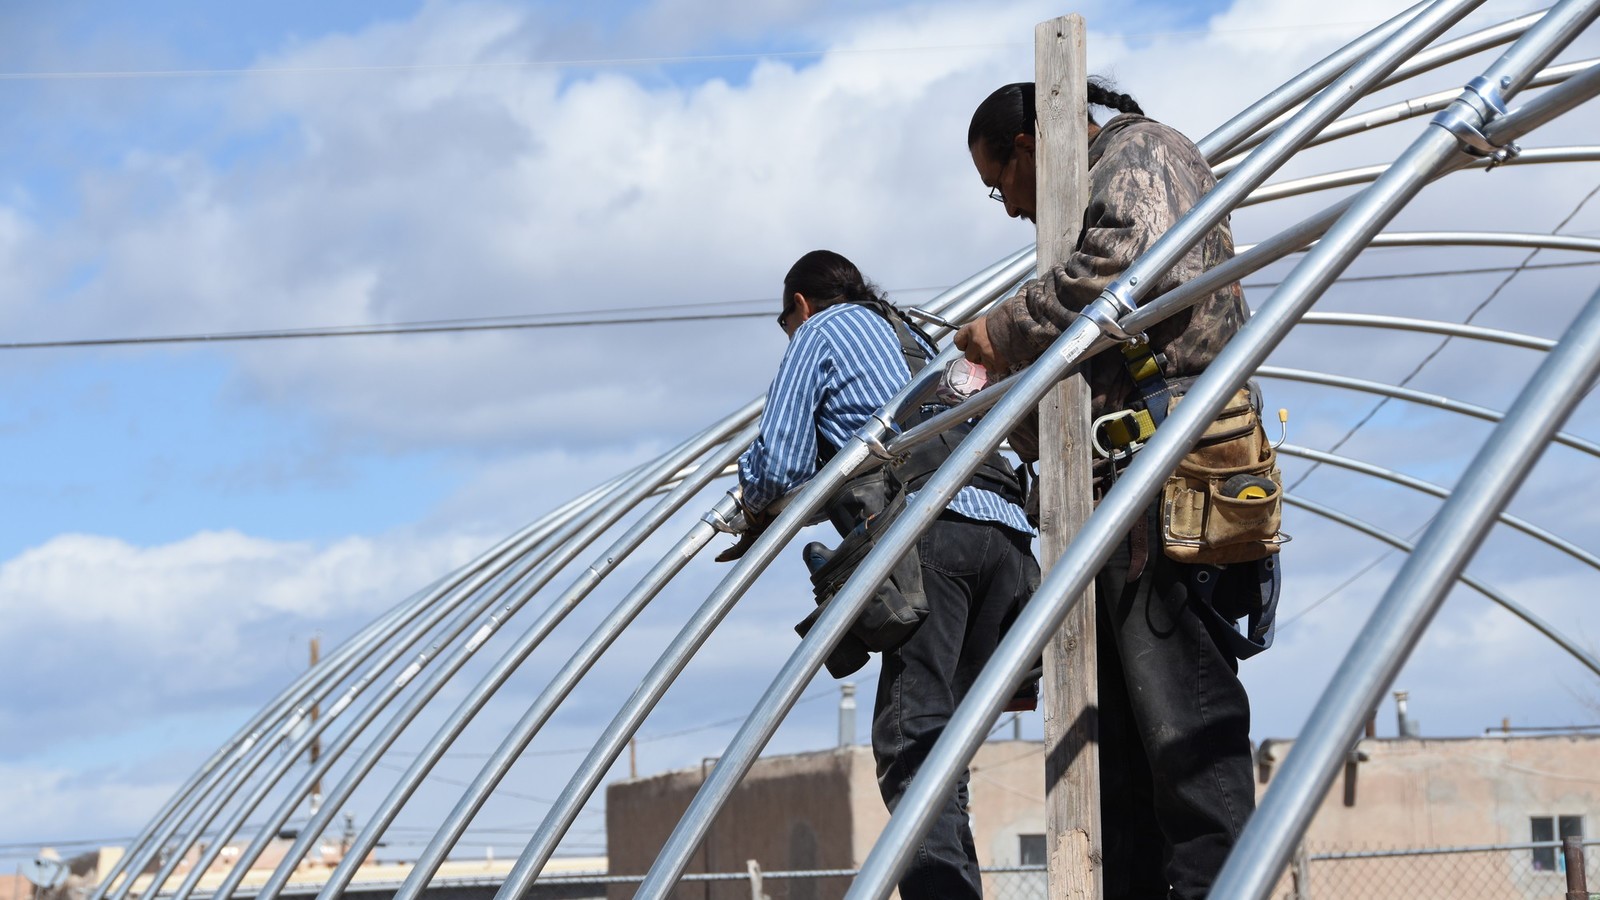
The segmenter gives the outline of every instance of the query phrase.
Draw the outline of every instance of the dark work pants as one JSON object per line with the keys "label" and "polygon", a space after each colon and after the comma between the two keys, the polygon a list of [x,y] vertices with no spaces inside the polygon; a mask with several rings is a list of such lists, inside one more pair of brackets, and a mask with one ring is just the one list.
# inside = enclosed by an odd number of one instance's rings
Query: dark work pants
{"label": "dark work pants", "polygon": [[[930,614],[905,645],[883,655],[871,733],[880,791],[892,813],[945,726],[1025,602],[1039,583],[1039,570],[1031,552],[1030,537],[997,525],[977,522],[946,511],[918,542]],[[967,775],[965,771],[898,886],[903,900],[980,898],[982,891],[975,849],[967,817]]]}
{"label": "dark work pants", "polygon": [[1125,539],[1096,579],[1102,830],[1106,900],[1192,900],[1204,897],[1254,807],[1248,699],[1237,675],[1238,661],[1220,645],[1191,606],[1190,567],[1169,560],[1162,551],[1154,512],[1144,520],[1144,541]]}

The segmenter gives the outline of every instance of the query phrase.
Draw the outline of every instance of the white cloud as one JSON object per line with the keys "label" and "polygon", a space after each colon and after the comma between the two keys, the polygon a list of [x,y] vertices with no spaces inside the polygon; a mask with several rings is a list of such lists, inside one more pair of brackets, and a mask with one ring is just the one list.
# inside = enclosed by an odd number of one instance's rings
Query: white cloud
{"label": "white cloud", "polygon": [[[831,19],[823,59],[760,62],[741,80],[680,85],[641,69],[574,73],[535,68],[285,75],[261,73],[219,90],[218,126],[237,152],[130,150],[113,167],[86,175],[81,217],[44,233],[19,213],[0,214],[0,260],[47,260],[51,272],[94,263],[88,284],[45,306],[7,280],[20,266],[0,265],[0,315],[17,327],[145,333],[444,318],[775,297],[775,281],[801,251],[833,245],[890,288],[951,283],[1032,236],[984,201],[961,144],[971,106],[998,83],[1029,77],[1031,53],[1011,46],[1055,10],[1030,2],[980,9],[957,3]],[[65,735],[103,734],[106,722],[161,716],[173,706],[252,707],[300,670],[301,647],[274,652],[286,634],[351,630],[516,525],[722,415],[764,388],[783,342],[767,318],[734,323],[237,346],[234,401],[311,413],[333,444],[377,445],[395,453],[450,446],[475,471],[415,532],[319,542],[268,539],[222,530],[146,548],[110,536],[62,535],[0,565],[7,680],[59,701],[55,708],[7,704],[0,734],[32,741],[45,723]],[[1153,114],[1200,134],[1334,45],[1327,30],[1263,30],[1302,22],[1305,12],[1293,3],[1244,0],[1210,23],[1227,34],[1124,39],[1103,29],[1141,27],[1160,13],[1090,8],[1092,70],[1114,72]],[[298,42],[260,60],[262,69],[519,61],[568,33],[512,6],[436,3],[410,19]],[[1436,722],[1474,722],[1485,699],[1553,717],[1574,707],[1523,677],[1550,654],[1547,645],[1491,608],[1443,617],[1404,676]],[[701,661],[650,728],[743,714],[794,640],[786,630],[807,598],[790,557],[785,581],[735,613],[714,641],[725,654]],[[1267,734],[1302,718],[1383,583],[1376,575],[1287,631],[1278,649],[1245,666]],[[1548,228],[1575,200],[1563,173],[1502,170],[1491,178],[1493,215],[1467,215],[1488,193],[1481,174],[1467,173],[1411,225]],[[718,575],[697,568],[618,647],[573,715],[602,720]],[[1321,596],[1377,551],[1374,543],[1297,523],[1285,614]],[[63,829],[97,817],[56,766],[22,772],[19,811],[59,795]],[[1448,444],[1429,420],[1360,445],[1393,466]],[[1295,420],[1296,439],[1339,435],[1365,403]],[[1557,523],[1591,531],[1592,510],[1546,484]],[[1365,344],[1354,369],[1402,368],[1400,341]],[[1520,596],[1587,597],[1587,579],[1541,584],[1510,580]],[[95,787],[103,798],[150,810],[166,790]],[[1323,339],[1305,351],[1320,366],[1353,361],[1348,342]],[[1286,216],[1247,213],[1236,220],[1240,241],[1254,239]],[[1439,360],[1448,379],[1482,378],[1472,356]],[[1370,2],[1328,14],[1352,22],[1389,13]],[[715,16],[725,4],[671,4],[662,13]],[[1338,500],[1381,511],[1383,496],[1350,490]],[[1571,602],[1539,608],[1556,621],[1579,620]],[[955,46],[948,52],[871,53],[874,48]],[[1349,303],[1386,304],[1392,295],[1361,291]],[[1409,292],[1391,303],[1435,304],[1439,297]],[[1516,303],[1571,303],[1554,290]],[[562,630],[551,649],[576,645]]]}
{"label": "white cloud", "polygon": [[126,730],[137,726],[143,717],[169,710],[223,709],[265,695],[302,665],[304,645],[284,645],[286,631],[306,638],[322,629],[337,635],[365,622],[490,543],[479,536],[348,538],[323,545],[266,540],[231,532],[213,532],[154,547],[136,547],[114,537],[63,535],[0,564],[0,611],[10,624],[3,639],[6,682],[24,688],[2,711],[8,745],[44,748],[98,729]]}

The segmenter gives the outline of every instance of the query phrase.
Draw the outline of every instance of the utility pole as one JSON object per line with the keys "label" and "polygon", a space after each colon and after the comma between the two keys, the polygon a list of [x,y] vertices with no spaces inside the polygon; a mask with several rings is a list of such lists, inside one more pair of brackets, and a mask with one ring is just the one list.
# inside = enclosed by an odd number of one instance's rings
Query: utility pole
{"label": "utility pole", "polygon": [[[1045,648],[1042,698],[1046,741],[1046,815],[1048,884],[1050,899],[1097,900],[1101,895],[1101,865],[1095,617],[1092,583]],[[1036,25],[1036,130],[1038,269],[1041,276],[1069,255],[1076,244],[1087,199],[1087,84],[1084,19],[1075,13]],[[1047,569],[1055,563],[1091,513],[1089,389],[1083,375],[1074,372],[1045,397],[1039,408],[1040,455],[1039,476],[1042,562]]]}

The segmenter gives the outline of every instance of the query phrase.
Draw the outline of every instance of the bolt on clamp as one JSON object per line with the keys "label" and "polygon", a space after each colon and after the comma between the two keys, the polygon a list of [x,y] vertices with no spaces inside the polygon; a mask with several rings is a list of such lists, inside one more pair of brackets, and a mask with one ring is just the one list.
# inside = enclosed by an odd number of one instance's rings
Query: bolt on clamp
{"label": "bolt on clamp", "polygon": [[884,437],[899,433],[893,421],[881,412],[874,413],[861,427],[856,435],[865,445],[872,456],[884,462],[892,462],[901,456],[891,451],[884,442]]}
{"label": "bolt on clamp", "polygon": [[728,491],[701,519],[720,533],[733,534],[741,534],[746,528],[742,511],[742,488],[737,486]]}
{"label": "bolt on clamp", "polygon": [[[1097,298],[1083,309],[1080,315],[1090,320],[1106,337],[1121,342],[1132,340],[1134,336],[1120,326],[1120,319],[1136,310],[1136,306],[1127,298],[1127,288],[1119,280],[1107,286]],[[1129,280],[1129,285],[1138,283],[1135,277]]]}
{"label": "bolt on clamp", "polygon": [[1432,123],[1440,126],[1462,143],[1464,152],[1489,159],[1488,170],[1518,156],[1522,149],[1512,140],[1501,146],[1493,144],[1484,133],[1483,126],[1508,112],[1500,89],[1510,86],[1510,77],[1503,77],[1497,84],[1485,76],[1478,76],[1466,84],[1461,95],[1433,118]]}

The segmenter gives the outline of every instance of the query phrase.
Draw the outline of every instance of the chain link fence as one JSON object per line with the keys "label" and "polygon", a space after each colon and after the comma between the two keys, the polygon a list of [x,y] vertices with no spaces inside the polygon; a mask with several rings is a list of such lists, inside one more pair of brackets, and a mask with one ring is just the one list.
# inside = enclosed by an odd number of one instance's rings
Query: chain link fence
{"label": "chain link fence", "polygon": [[[1334,850],[1310,848],[1298,855],[1277,896],[1286,900],[1340,900],[1357,897],[1363,900],[1491,900],[1518,900],[1524,898],[1566,898],[1568,880],[1560,842],[1533,843],[1435,848],[1375,850]],[[1589,887],[1600,887],[1600,852],[1593,849],[1600,841],[1586,841],[1583,855]]]}
{"label": "chain link fence", "polygon": [[[681,879],[673,897],[697,900],[838,900],[843,897],[858,871],[854,869],[767,871],[752,863],[747,871],[738,873],[686,874]],[[566,898],[595,897],[627,898],[632,896],[643,876],[635,875],[596,875],[579,874],[539,879],[530,896],[538,896],[541,890]],[[1047,900],[1046,872],[1044,866],[1008,866],[981,869],[985,899],[990,900]]]}

